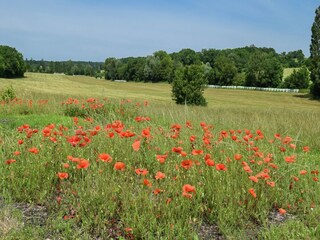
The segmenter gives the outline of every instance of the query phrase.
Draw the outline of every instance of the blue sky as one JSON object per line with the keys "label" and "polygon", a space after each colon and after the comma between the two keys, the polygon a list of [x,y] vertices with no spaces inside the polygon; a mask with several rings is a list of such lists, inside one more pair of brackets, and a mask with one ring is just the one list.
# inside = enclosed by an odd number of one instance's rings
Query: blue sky
{"label": "blue sky", "polygon": [[25,58],[52,60],[68,60],[103,61],[108,57],[147,56],[158,50],[164,50],[169,53],[179,51],[183,48],[191,48],[197,51],[206,48],[220,49],[242,47],[253,44],[259,47],[271,47],[280,52],[302,49],[308,57],[312,23],[315,16],[315,9],[320,5],[319,0],[158,0],[13,0],[0,0],[0,45],[8,45],[14,47],[23,54]]}

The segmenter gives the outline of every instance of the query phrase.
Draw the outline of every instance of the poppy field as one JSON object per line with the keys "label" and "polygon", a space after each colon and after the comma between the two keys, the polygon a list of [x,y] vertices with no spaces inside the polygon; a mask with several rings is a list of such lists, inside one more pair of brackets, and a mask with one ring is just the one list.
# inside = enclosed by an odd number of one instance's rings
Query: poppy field
{"label": "poppy field", "polygon": [[[176,106],[151,100],[101,97],[93,93],[91,97],[77,97],[68,95],[46,96],[35,93],[32,98],[16,98],[9,102],[1,101],[0,106],[0,172],[0,236],[5,239],[225,239],[318,239],[320,235],[320,197],[319,183],[320,157],[318,116],[320,103],[312,102],[319,108],[285,109],[278,106],[273,110],[254,106],[245,108],[228,106],[214,108],[214,101],[211,108]],[[37,222],[34,218],[36,213],[26,217],[26,206],[30,209],[43,209]],[[246,94],[236,90],[224,90],[226,94]],[[282,95],[287,98],[289,94],[279,94],[279,103]],[[5,228],[10,223],[13,227]],[[9,221],[15,219],[16,224]]]}

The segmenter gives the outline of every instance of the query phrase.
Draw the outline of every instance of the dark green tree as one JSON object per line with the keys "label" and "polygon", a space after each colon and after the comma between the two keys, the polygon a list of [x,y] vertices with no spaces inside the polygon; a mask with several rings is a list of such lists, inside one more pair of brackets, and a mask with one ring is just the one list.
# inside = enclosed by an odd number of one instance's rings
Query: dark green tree
{"label": "dark green tree", "polygon": [[116,80],[117,78],[117,74],[118,60],[115,58],[107,58],[105,61],[104,67],[105,73],[105,79],[110,80]]}
{"label": "dark green tree", "polygon": [[16,78],[23,77],[26,70],[26,65],[23,58],[23,55],[20,53],[14,48],[7,46],[0,45],[0,77],[7,78]]}
{"label": "dark green tree", "polygon": [[312,85],[310,91],[313,96],[317,98],[320,98],[320,6],[316,9],[315,13],[316,15],[311,30],[312,31],[310,49],[310,72],[311,70],[310,79],[311,77]]}
{"label": "dark green tree", "polygon": [[176,70],[174,79],[172,83],[172,97],[174,101],[178,104],[182,104],[202,106],[206,106],[207,104],[206,100],[203,95],[204,90],[208,83],[204,73],[204,65],[189,65],[184,67],[183,67]]}
{"label": "dark green tree", "polygon": [[254,52],[251,56],[248,62],[246,72],[246,79],[245,86],[262,87],[277,87],[281,84],[283,75],[283,69],[281,64],[279,60],[275,57],[273,53],[259,52]]}
{"label": "dark green tree", "polygon": [[209,84],[211,84],[223,86],[226,86],[233,85],[234,79],[238,71],[236,66],[234,62],[229,58],[225,56],[219,56],[216,60],[214,64],[213,71],[214,69],[214,82]]}

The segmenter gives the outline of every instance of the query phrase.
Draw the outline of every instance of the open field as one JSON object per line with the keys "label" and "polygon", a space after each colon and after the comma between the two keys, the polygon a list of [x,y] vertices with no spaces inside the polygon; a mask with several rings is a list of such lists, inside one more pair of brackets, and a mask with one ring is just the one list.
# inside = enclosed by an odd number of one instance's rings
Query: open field
{"label": "open field", "polygon": [[12,85],[20,100],[0,105],[0,237],[6,239],[241,239],[320,239],[320,191],[318,178],[320,153],[319,131],[320,101],[310,100],[305,94],[218,89],[205,89],[205,96],[208,101],[208,107],[176,106],[171,99],[171,88],[169,84],[135,83],[120,83],[86,77],[27,73],[25,79],[0,79],[0,91]]}

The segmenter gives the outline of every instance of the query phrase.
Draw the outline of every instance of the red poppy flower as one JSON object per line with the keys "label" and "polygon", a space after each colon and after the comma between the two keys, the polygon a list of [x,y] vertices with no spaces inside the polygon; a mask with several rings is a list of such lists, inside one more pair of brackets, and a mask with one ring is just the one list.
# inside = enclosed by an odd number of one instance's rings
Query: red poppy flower
{"label": "red poppy flower", "polygon": [[196,192],[196,191],[195,187],[189,184],[184,184],[182,188],[183,192],[188,192],[188,193],[192,192]]}
{"label": "red poppy flower", "polygon": [[135,170],[135,173],[139,175],[143,175],[144,176],[148,174],[148,170],[139,168]]}
{"label": "red poppy flower", "polygon": [[251,195],[255,198],[257,197],[255,190],[252,188],[251,188],[248,190]]}
{"label": "red poppy flower", "polygon": [[235,160],[241,160],[242,159],[242,155],[240,154],[235,154],[234,157]]}
{"label": "red poppy flower", "polygon": [[304,146],[303,149],[304,152],[309,152],[310,151],[310,147],[308,146]]}
{"label": "red poppy flower", "polygon": [[126,165],[122,162],[116,162],[114,166],[114,169],[123,171],[125,169]]}
{"label": "red poppy flower", "polygon": [[144,179],[143,182],[144,185],[150,187],[152,186],[152,184],[148,179]]}
{"label": "red poppy flower", "polygon": [[267,184],[271,187],[275,187],[275,182],[271,181],[272,182],[266,181]]}
{"label": "red poppy flower", "polygon": [[4,162],[8,165],[9,165],[17,161],[14,159],[9,159]]}
{"label": "red poppy flower", "polygon": [[90,164],[88,160],[84,159],[82,159],[78,162],[77,169],[84,169],[88,168]]}
{"label": "red poppy flower", "polygon": [[67,179],[69,177],[68,173],[64,172],[58,172],[57,175],[60,179]]}
{"label": "red poppy flower", "polygon": [[257,183],[258,182],[258,178],[254,176],[249,176],[249,179],[254,182]]}
{"label": "red poppy flower", "polygon": [[193,149],[192,151],[192,155],[199,155],[203,154],[203,150],[199,149]]}
{"label": "red poppy flower", "polygon": [[192,160],[183,160],[181,163],[181,167],[188,170],[189,169],[191,168],[193,164]]}
{"label": "red poppy flower", "polygon": [[140,147],[140,141],[138,140],[136,140],[132,145],[133,150],[135,151],[139,151]]}
{"label": "red poppy flower", "polygon": [[165,174],[159,171],[156,173],[155,180],[156,178],[156,180],[165,178]]}
{"label": "red poppy flower", "polygon": [[305,170],[301,170],[300,173],[300,175],[306,175],[307,173],[307,171]]}
{"label": "red poppy flower", "polygon": [[218,164],[216,164],[216,170],[226,171],[227,169],[227,168],[224,164],[220,163]]}
{"label": "red poppy flower", "polygon": [[100,153],[102,154],[98,154],[100,155],[98,156],[101,161],[106,162],[112,162],[112,157],[108,154],[104,153]]}
{"label": "red poppy flower", "polygon": [[286,210],[282,208],[279,208],[278,210],[281,215],[282,215],[286,214]]}
{"label": "red poppy flower", "polygon": [[36,148],[34,147],[27,150],[31,153],[38,154],[39,152],[40,151]]}
{"label": "red poppy flower", "polygon": [[209,166],[214,166],[215,164],[214,160],[210,159],[207,159],[206,161],[206,165]]}

